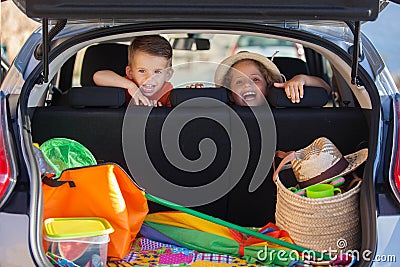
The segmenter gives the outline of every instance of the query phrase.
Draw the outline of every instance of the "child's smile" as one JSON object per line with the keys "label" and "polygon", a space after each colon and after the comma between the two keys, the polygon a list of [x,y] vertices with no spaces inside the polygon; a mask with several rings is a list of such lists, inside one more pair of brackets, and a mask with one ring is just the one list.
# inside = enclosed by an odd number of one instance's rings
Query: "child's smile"
{"label": "child's smile", "polygon": [[140,88],[143,94],[146,95],[152,95],[156,92],[154,92],[157,87],[157,85],[155,84],[142,84]]}
{"label": "child's smile", "polygon": [[251,101],[255,99],[256,98],[256,94],[258,94],[254,91],[249,91],[247,92],[246,92],[242,94],[242,98],[246,101]]}

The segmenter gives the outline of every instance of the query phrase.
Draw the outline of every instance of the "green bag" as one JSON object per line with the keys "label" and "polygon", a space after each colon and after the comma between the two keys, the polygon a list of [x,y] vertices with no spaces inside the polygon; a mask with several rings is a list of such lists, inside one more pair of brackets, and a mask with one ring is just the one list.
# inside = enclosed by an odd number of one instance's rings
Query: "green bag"
{"label": "green bag", "polygon": [[74,140],[66,138],[53,138],[44,142],[40,147],[40,149],[47,163],[54,169],[56,173],[55,178],[59,177],[63,170],[71,168],[80,167],[86,166],[97,165],[96,159],[88,149],[84,146],[78,142]]}

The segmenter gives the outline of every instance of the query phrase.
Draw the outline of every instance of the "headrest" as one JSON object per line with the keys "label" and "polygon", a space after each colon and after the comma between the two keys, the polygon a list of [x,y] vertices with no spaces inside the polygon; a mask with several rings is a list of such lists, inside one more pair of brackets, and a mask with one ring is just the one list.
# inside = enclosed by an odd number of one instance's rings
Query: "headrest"
{"label": "headrest", "polygon": [[306,62],[302,60],[297,58],[283,57],[274,57],[273,61],[280,71],[286,78],[288,80],[289,80],[298,74],[305,74],[309,75],[310,73],[308,66]]}
{"label": "headrest", "polygon": [[82,64],[81,77],[81,86],[95,86],[93,79],[93,75],[96,71],[101,70],[111,70],[122,76],[125,76],[125,69],[128,64],[128,46],[123,44],[109,43],[105,43],[91,46],[86,49]]}
{"label": "headrest", "polygon": [[274,107],[322,107],[326,105],[329,99],[328,92],[324,88],[318,87],[314,87],[304,86],[304,95],[303,99],[301,99],[300,103],[292,103],[291,100],[287,98],[286,94],[284,89],[280,88],[276,88],[274,87],[268,92],[267,99],[270,105]]}
{"label": "headrest", "polygon": [[121,88],[111,87],[74,87],[69,90],[68,95],[69,106],[80,108],[87,107],[102,107],[119,108],[125,104],[125,90]]}
{"label": "headrest", "polygon": [[[201,97],[206,97],[218,100],[224,103],[228,102],[227,92],[225,88],[218,88],[211,87],[207,88],[176,88],[171,91],[170,96],[170,100],[173,107],[174,107],[182,103],[187,100],[194,98]],[[202,106],[204,106],[204,103],[202,103]]]}

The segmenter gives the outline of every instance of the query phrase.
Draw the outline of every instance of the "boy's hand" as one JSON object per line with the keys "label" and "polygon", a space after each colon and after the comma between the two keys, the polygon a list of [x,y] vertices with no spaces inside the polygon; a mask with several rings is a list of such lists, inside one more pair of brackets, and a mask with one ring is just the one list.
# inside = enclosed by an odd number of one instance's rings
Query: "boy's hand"
{"label": "boy's hand", "polygon": [[[132,100],[134,104],[135,105],[154,106],[156,106],[153,100],[149,100],[146,96],[143,95],[137,86],[133,83],[133,86],[128,88],[128,91],[131,96],[132,96]],[[157,105],[157,100],[156,103]]]}
{"label": "boy's hand", "polygon": [[157,100],[149,100],[151,104],[151,106],[157,107],[161,107],[162,105],[162,103]]}
{"label": "boy's hand", "polygon": [[[150,106],[157,107],[161,107],[162,105],[162,103],[157,100],[151,100],[144,96],[138,88],[135,93],[134,92],[132,98],[134,105]],[[132,95],[130,90],[127,91]]]}
{"label": "boy's hand", "polygon": [[194,83],[196,84],[187,85],[186,88],[204,88],[204,84],[200,83]]}
{"label": "boy's hand", "polygon": [[301,98],[303,98],[304,94],[304,91],[303,86],[305,85],[306,81],[303,75],[296,75],[290,80],[286,82],[282,83],[274,83],[274,86],[278,88],[284,88],[286,94],[289,99],[291,99],[292,103],[299,103]]}

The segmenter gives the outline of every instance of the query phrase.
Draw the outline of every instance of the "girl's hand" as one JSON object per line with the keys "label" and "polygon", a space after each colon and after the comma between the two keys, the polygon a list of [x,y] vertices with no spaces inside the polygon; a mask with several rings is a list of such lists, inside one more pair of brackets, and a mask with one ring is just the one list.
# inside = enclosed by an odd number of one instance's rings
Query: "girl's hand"
{"label": "girl's hand", "polygon": [[291,79],[290,80],[283,83],[274,83],[274,86],[278,88],[284,88],[285,92],[287,96],[292,102],[293,103],[299,103],[301,99],[304,95],[304,91],[303,86],[305,85],[306,81],[305,76],[301,74],[295,76]]}

